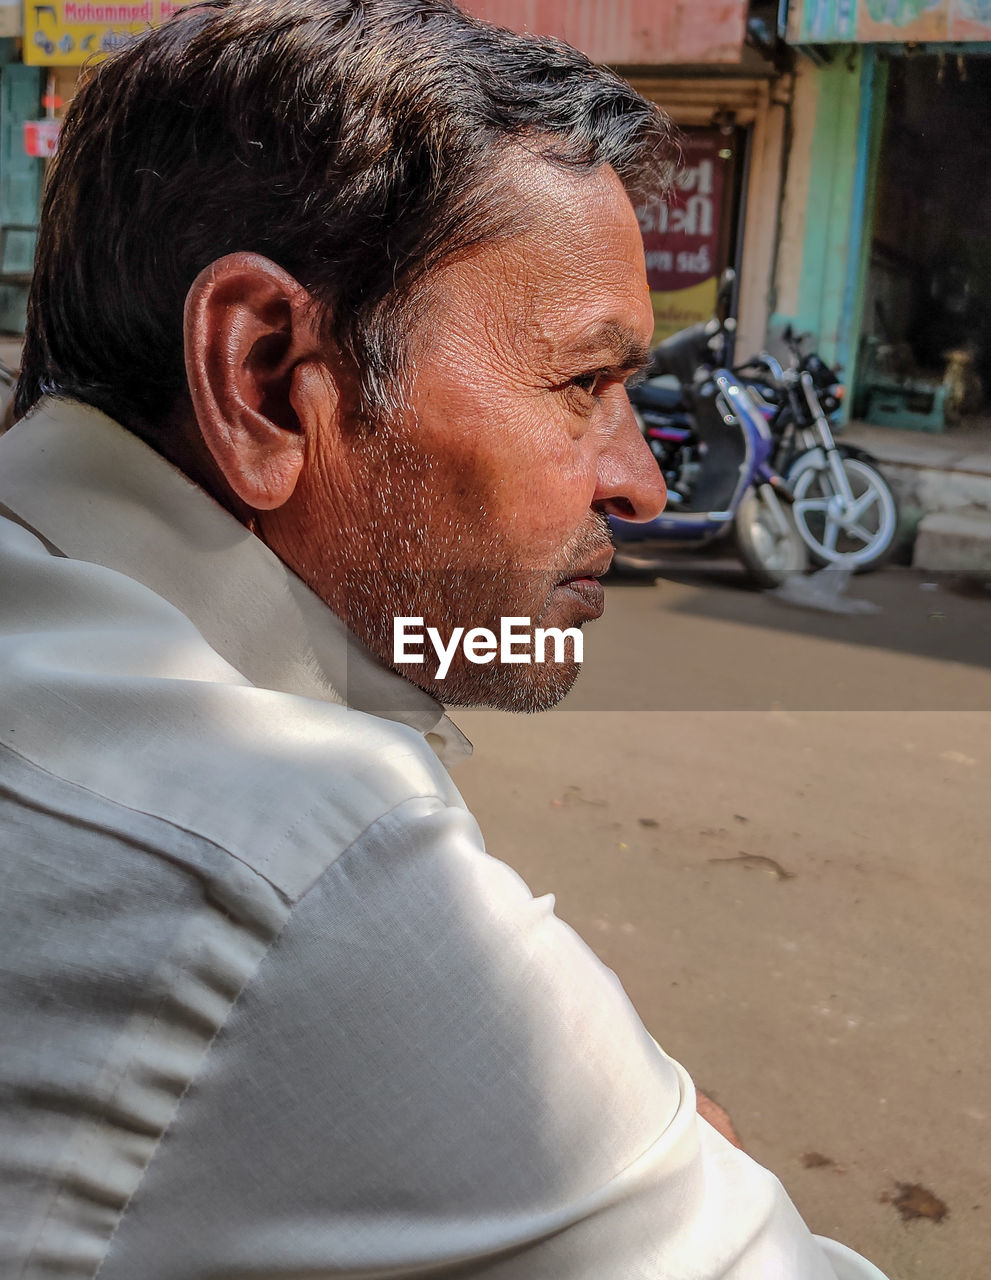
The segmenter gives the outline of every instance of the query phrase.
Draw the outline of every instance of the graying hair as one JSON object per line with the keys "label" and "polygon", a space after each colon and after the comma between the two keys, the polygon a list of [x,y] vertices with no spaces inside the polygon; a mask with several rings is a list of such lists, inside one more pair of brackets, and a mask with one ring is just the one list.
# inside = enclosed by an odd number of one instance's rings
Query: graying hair
{"label": "graying hair", "polygon": [[186,400],[181,318],[188,288],[203,267],[229,253],[245,249],[265,255],[297,277],[320,305],[322,331],[355,366],[365,413],[371,415],[400,401],[409,338],[427,293],[421,286],[440,263],[504,233],[514,214],[498,160],[508,148],[521,145],[548,162],[581,172],[611,165],[631,192],[659,188],[674,147],[667,117],[618,76],[557,40],[519,35],[468,17],[449,0],[208,0],[134,40],[91,72],[68,110],[44,202],[18,400],[21,415],[45,393],[71,395],[154,426],[164,424]]}

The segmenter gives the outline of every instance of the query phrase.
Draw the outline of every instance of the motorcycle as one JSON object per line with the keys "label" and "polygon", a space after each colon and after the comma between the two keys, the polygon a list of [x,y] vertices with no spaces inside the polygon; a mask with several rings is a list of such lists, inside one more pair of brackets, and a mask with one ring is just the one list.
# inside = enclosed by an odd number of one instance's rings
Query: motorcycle
{"label": "motorcycle", "polygon": [[829,419],[840,407],[844,390],[836,373],[815,353],[802,351],[808,337],[795,335],[789,326],[782,335],[791,355],[790,366],[784,370],[775,358],[763,352],[738,370],[775,437],[774,464],[785,476],[794,500],[792,508],[796,527],[816,565],[834,565],[860,573],[879,568],[891,551],[898,530],[898,515],[896,501],[873,456],[863,450],[835,442]]}
{"label": "motorcycle", "polygon": [[725,542],[732,546],[754,583],[762,587],[777,587],[789,574],[806,570],[809,556],[790,512],[791,493],[773,462],[776,443],[767,418],[744,382],[730,367],[735,324],[726,314],[735,276],[727,271],[721,283],[716,317],[670,336],[654,349],[647,381],[629,389],[630,402],[642,432],[661,469],[669,491],[666,511],[649,523],[641,524],[609,517],[617,550],[617,573],[637,568],[622,552],[632,543],[647,543],[651,549],[690,549]]}

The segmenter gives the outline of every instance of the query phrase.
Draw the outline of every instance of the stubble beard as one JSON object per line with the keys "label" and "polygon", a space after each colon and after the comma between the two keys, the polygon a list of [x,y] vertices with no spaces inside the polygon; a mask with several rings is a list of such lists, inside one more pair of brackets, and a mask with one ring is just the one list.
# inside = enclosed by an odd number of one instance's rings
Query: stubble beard
{"label": "stubble beard", "polygon": [[[519,566],[505,548],[493,545],[490,565],[480,568],[460,565],[465,542],[474,543],[473,530],[460,530],[455,522],[439,520],[428,504],[438,502],[435,494],[413,494],[408,486],[399,501],[398,476],[383,467],[374,487],[378,513],[377,569],[350,567],[346,573],[347,587],[344,618],[351,630],[386,666],[442,702],[452,706],[487,707],[515,713],[535,713],[553,708],[571,691],[581,670],[568,641],[563,661],[555,661],[552,652],[544,662],[504,664],[497,658],[488,664],[471,663],[460,649],[444,679],[436,679],[437,661],[429,644],[424,645],[424,663],[397,663],[394,659],[394,620],[399,617],[423,618],[423,628],[435,627],[446,644],[456,628],[484,627],[499,636],[501,617],[528,617],[532,627],[545,626],[552,593],[572,567],[581,567],[611,544],[606,518],[597,512],[561,552],[559,564],[543,569]],[[582,624],[573,618],[555,618],[552,624],[563,628]]]}
{"label": "stubble beard", "polygon": [[[581,664],[573,660],[569,641],[564,662],[555,661],[551,654],[544,663],[510,664],[498,660],[479,665],[468,660],[460,648],[443,680],[436,678],[437,658],[429,642],[423,645],[423,663],[397,663],[394,659],[394,618],[423,618],[419,631],[434,627],[447,645],[456,628],[484,627],[499,637],[501,617],[527,617],[533,628],[541,625],[549,589],[544,587],[545,575],[508,568],[496,570],[379,572],[359,574],[349,584],[347,622],[350,628],[387,667],[449,706],[484,707],[528,714],[551,709],[568,694],[580,674]],[[543,598],[544,604],[535,611],[533,601]]]}

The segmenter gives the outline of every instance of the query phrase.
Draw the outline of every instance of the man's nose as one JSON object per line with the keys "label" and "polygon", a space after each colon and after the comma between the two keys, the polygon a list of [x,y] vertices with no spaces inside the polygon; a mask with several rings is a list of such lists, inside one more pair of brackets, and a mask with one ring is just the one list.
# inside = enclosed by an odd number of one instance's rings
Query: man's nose
{"label": "man's nose", "polygon": [[652,520],[663,511],[667,497],[667,489],[658,464],[641,433],[631,406],[624,393],[625,406],[620,409],[622,420],[610,445],[600,456],[596,490],[592,504],[596,509],[625,520],[644,522]]}

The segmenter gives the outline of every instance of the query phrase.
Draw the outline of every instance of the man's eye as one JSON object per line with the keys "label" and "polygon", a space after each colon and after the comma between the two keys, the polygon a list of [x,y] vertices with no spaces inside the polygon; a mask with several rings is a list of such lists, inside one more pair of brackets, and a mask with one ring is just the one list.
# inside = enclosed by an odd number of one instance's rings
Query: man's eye
{"label": "man's eye", "polygon": [[589,395],[598,396],[614,385],[621,384],[628,388],[636,385],[646,377],[643,372],[638,371],[625,378],[615,370],[609,369],[599,369],[581,374],[571,379],[569,385]]}
{"label": "man's eye", "polygon": [[571,384],[589,394],[594,394],[599,384],[602,377],[601,371],[596,371],[578,375],[571,380]]}

